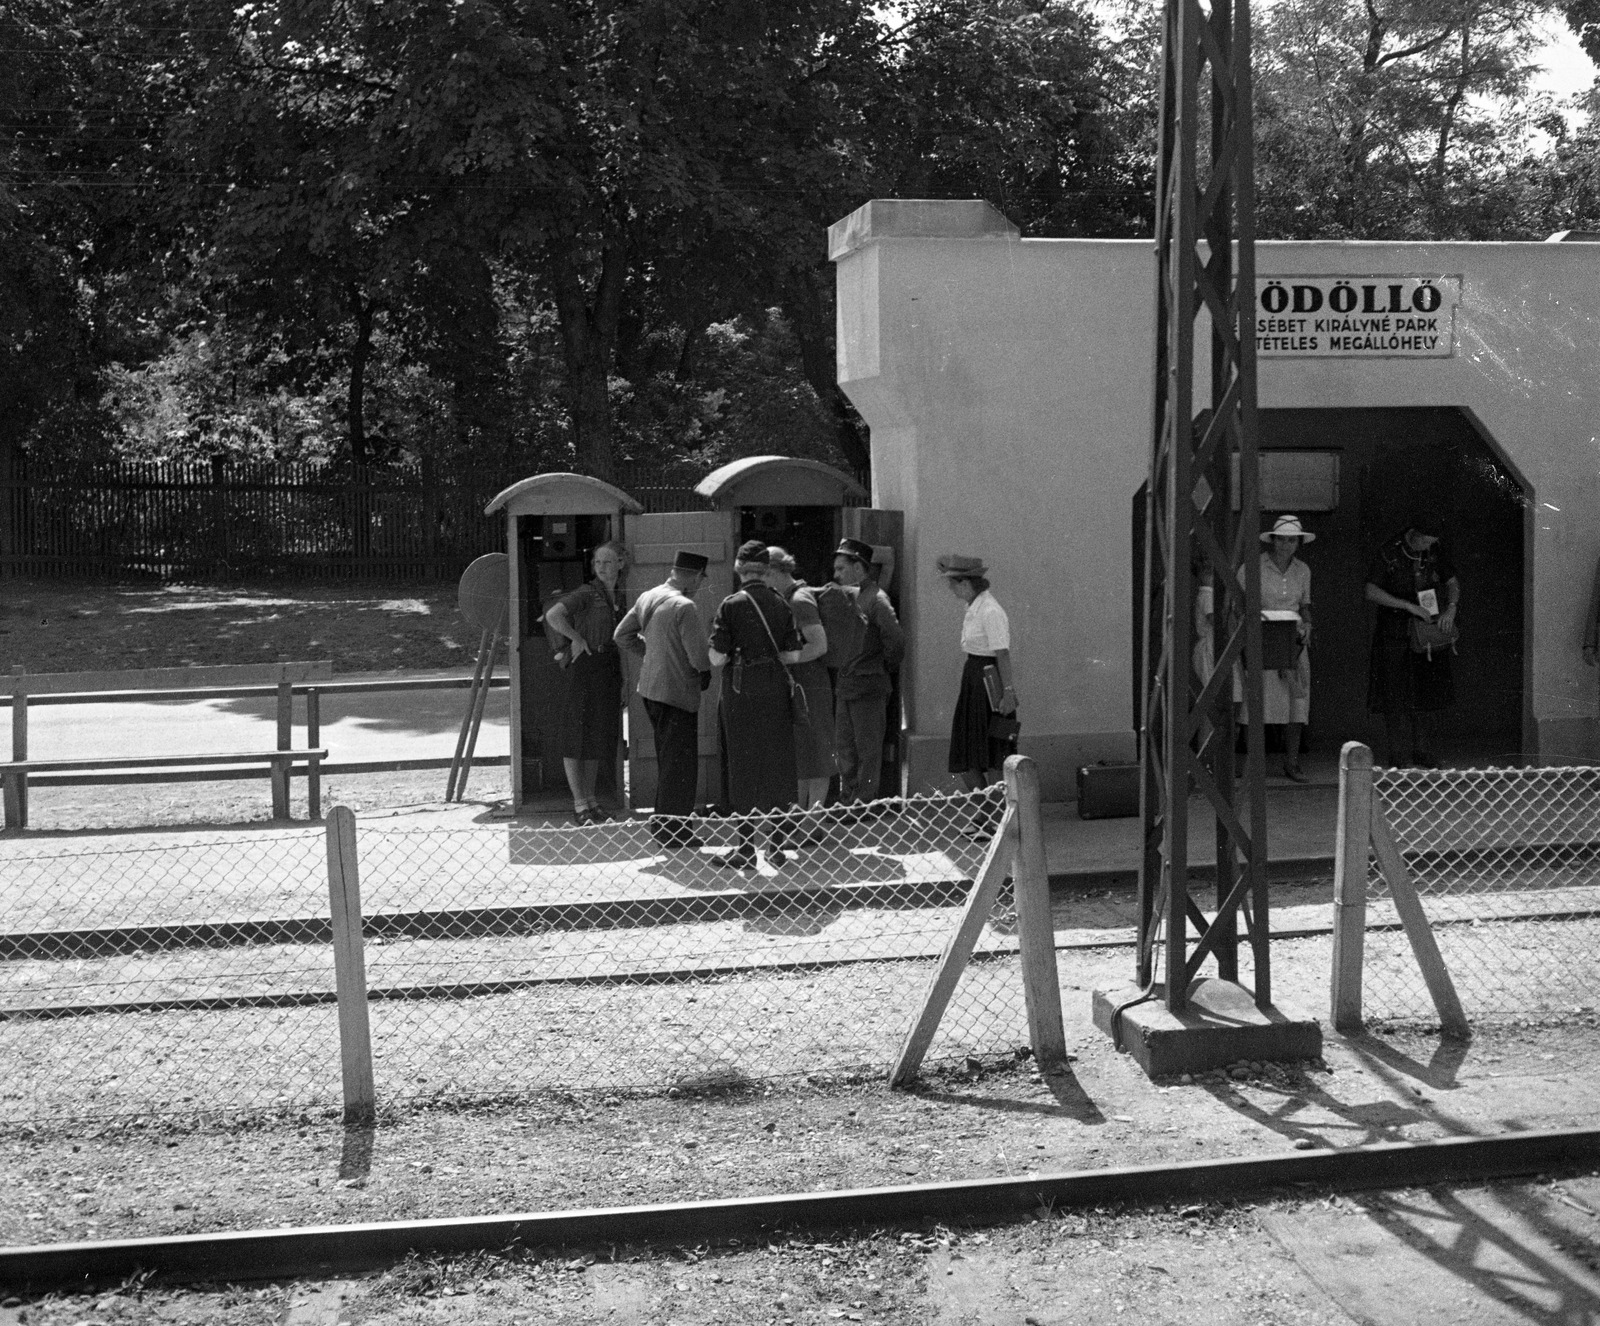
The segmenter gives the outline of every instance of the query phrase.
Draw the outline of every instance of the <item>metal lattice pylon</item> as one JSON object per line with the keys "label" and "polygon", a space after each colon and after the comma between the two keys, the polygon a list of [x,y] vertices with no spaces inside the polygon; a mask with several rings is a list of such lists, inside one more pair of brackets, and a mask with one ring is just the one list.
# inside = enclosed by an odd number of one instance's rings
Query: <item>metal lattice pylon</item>
{"label": "metal lattice pylon", "polygon": [[[1248,0],[1215,0],[1209,12],[1195,0],[1166,0],[1156,227],[1158,270],[1154,424],[1147,506],[1141,753],[1144,845],[1140,875],[1137,980],[1146,989],[1161,978],[1168,1008],[1178,1011],[1207,957],[1214,956],[1222,979],[1237,980],[1237,917],[1242,911],[1252,949],[1256,1003],[1270,1004],[1262,709],[1254,287],[1253,169]],[[1217,911],[1210,924],[1189,891],[1189,796],[1192,788],[1208,800],[1216,815]],[[1194,657],[1196,573],[1209,569],[1214,588],[1214,664],[1206,680]],[[1197,413],[1194,384],[1196,323],[1204,315],[1211,333],[1211,401]],[[1233,677],[1238,666],[1249,730],[1245,770],[1236,790]],[[1200,86],[1210,68],[1209,155],[1202,162]],[[1165,972],[1158,977],[1154,949],[1164,939]]]}

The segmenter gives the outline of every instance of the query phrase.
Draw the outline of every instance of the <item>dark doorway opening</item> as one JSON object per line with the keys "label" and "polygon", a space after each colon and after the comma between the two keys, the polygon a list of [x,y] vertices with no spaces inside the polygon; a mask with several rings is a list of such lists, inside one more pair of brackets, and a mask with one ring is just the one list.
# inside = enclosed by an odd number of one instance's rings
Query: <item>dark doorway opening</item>
{"label": "dark doorway opening", "polygon": [[[588,515],[521,516],[517,521],[522,594],[520,617],[524,637],[521,643],[522,786],[525,802],[552,795],[560,805],[568,789],[556,739],[567,692],[566,674],[555,663],[543,617],[555,598],[586,583],[591,574],[590,564],[595,548],[613,536],[610,516]],[[612,762],[602,762],[596,789],[603,796],[615,798],[619,784]]]}
{"label": "dark doorway opening", "polygon": [[837,541],[839,508],[826,506],[756,506],[740,508],[740,543],[754,538],[784,548],[796,559],[799,577],[814,585],[823,584],[832,578],[832,560]]}
{"label": "dark doorway opening", "polygon": [[[1439,753],[1452,763],[1514,762],[1529,751],[1527,678],[1528,493],[1524,484],[1466,412],[1445,406],[1358,409],[1280,409],[1260,411],[1262,452],[1312,451],[1335,454],[1339,460],[1336,497],[1326,510],[1302,509],[1285,501],[1263,509],[1264,518],[1292,510],[1318,538],[1300,554],[1311,568],[1314,622],[1309,748],[1322,762],[1334,757],[1345,740],[1363,740],[1382,755],[1383,722],[1366,711],[1368,664],[1375,611],[1363,596],[1368,566],[1377,549],[1402,528],[1419,504],[1436,512],[1461,582],[1460,643],[1454,662],[1457,706],[1438,716]],[[1144,488],[1133,501],[1133,654],[1138,672],[1143,589]],[[1140,689],[1135,675],[1133,708],[1137,719]]]}

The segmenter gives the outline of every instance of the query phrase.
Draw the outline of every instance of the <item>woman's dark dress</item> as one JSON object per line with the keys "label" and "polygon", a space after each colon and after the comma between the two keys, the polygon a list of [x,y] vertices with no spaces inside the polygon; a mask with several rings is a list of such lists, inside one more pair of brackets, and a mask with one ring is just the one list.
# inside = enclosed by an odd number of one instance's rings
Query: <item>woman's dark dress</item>
{"label": "woman's dark dress", "polygon": [[[1379,605],[1369,664],[1368,710],[1375,714],[1405,714],[1434,712],[1451,707],[1455,700],[1450,649],[1435,649],[1431,657],[1413,652],[1410,646],[1410,612]],[[1382,546],[1368,567],[1367,580],[1397,598],[1417,603],[1420,590],[1436,589],[1442,610],[1446,603],[1445,584],[1457,574],[1443,542],[1436,541],[1422,554],[1409,551],[1403,534]]]}
{"label": "woman's dark dress", "polygon": [[983,677],[984,668],[995,663],[994,657],[968,654],[965,659],[958,698],[952,721],[952,728],[947,767],[951,773],[979,772],[1003,768],[1005,759],[1017,752],[1017,735],[998,736],[994,734],[997,715],[991,708]]}
{"label": "woman's dark dress", "polygon": [[590,652],[575,659],[566,670],[568,692],[558,733],[559,753],[564,758],[591,760],[614,760],[621,738],[622,674],[621,657],[612,637],[619,618],[618,604],[597,579],[567,594],[559,600],[566,608],[570,624],[584,639]]}
{"label": "woman's dark dress", "polygon": [[[751,580],[720,605],[711,631],[711,647],[730,659],[723,668],[720,719],[728,776],[728,801],[734,812],[784,809],[795,803],[798,779],[788,680],[772,640],[784,651],[798,650],[803,645],[787,603],[760,580]],[[754,604],[758,604],[774,639],[769,638]]]}

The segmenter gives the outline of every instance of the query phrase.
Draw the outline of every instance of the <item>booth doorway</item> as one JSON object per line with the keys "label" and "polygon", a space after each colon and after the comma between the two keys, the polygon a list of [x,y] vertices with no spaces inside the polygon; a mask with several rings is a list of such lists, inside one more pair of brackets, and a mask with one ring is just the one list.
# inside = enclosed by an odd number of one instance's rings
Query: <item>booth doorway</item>
{"label": "booth doorway", "polygon": [[[1461,582],[1460,643],[1454,663],[1457,705],[1438,717],[1439,754],[1450,764],[1516,762],[1533,748],[1527,674],[1530,501],[1526,485],[1467,411],[1445,406],[1337,409],[1267,409],[1260,411],[1262,453],[1317,452],[1336,459],[1336,483],[1276,492],[1263,462],[1263,517],[1293,510],[1318,540],[1301,552],[1311,569],[1315,627],[1308,754],[1320,772],[1332,766],[1344,741],[1361,740],[1383,756],[1383,723],[1366,709],[1368,662],[1375,610],[1363,597],[1368,564],[1379,547],[1403,528],[1414,509],[1435,512]],[[1134,657],[1138,658],[1143,586],[1143,487],[1133,502]],[[1281,466],[1285,473],[1305,474],[1307,466]],[[1328,494],[1324,502],[1306,496],[1312,491]]]}

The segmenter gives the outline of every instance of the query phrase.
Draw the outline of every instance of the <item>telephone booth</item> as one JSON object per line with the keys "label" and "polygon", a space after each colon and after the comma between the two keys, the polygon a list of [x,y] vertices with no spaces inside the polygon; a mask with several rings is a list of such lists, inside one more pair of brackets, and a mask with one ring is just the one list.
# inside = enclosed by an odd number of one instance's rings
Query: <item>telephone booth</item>
{"label": "telephone booth", "polygon": [[[796,557],[800,576],[814,585],[831,580],[833,553],[841,537],[859,538],[879,548],[879,579],[893,602],[893,569],[902,545],[903,518],[900,512],[875,511],[862,506],[869,494],[853,477],[816,461],[776,455],[737,460],[710,473],[695,489],[712,510],[629,516],[628,537],[631,557],[630,586],[634,593],[665,578],[678,548],[708,556],[708,576],[696,600],[708,629],[719,604],[734,589],[733,556],[741,542],[754,538],[785,547]],[[630,707],[629,779],[634,805],[653,805],[657,778],[655,752],[649,721],[636,693]],[[700,709],[700,789],[696,804],[720,805],[723,788],[718,743],[717,676]],[[886,758],[884,790],[892,790],[889,769],[898,769],[899,722],[888,723],[894,761]],[[900,713],[896,697],[892,713]]]}
{"label": "telephone booth", "polygon": [[[524,479],[503,490],[486,506],[486,515],[504,510],[508,518],[507,549],[509,556],[509,651],[511,690],[511,776],[513,809],[518,811],[548,799],[553,806],[568,806],[566,776],[554,741],[567,688],[547,636],[542,616],[554,598],[587,582],[593,550],[609,538],[628,542],[634,533],[628,522],[639,517],[643,507],[625,492],[601,480],[570,473],[550,473]],[[600,794],[616,800],[621,787],[620,752],[618,762],[600,767]],[[627,602],[644,583],[630,568],[620,586]]]}

